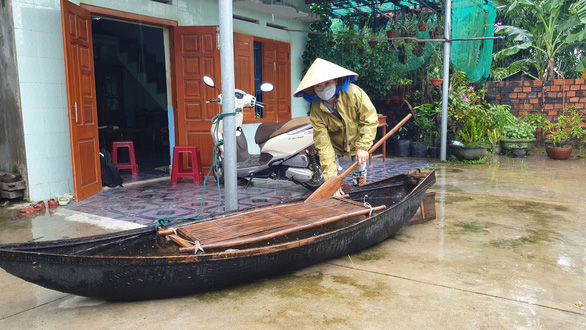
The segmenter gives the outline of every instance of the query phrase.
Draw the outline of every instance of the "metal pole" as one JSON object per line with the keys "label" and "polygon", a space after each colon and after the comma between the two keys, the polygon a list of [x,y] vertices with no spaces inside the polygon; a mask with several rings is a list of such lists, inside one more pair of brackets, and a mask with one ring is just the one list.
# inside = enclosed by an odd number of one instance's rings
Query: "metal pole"
{"label": "metal pole", "polygon": [[444,35],[446,40],[444,43],[443,72],[442,99],[441,135],[440,156],[440,161],[446,161],[447,152],[447,128],[449,84],[449,77],[450,49],[451,44],[448,40],[451,38],[451,0],[446,0],[445,13],[445,18]]}
{"label": "metal pole", "polygon": [[[233,38],[233,9],[231,0],[219,0],[220,47],[221,71],[222,99],[222,103],[223,113],[230,113],[235,111],[235,97],[234,59]],[[237,167],[236,144],[236,137],[235,116],[227,116],[223,118],[223,123],[224,157],[224,184],[226,200],[225,201],[225,210],[230,211],[238,209],[237,186]]]}

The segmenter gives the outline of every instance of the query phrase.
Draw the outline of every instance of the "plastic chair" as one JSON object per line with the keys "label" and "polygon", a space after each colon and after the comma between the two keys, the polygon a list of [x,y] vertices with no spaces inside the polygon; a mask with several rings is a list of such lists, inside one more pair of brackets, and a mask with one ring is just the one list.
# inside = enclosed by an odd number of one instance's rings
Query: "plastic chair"
{"label": "plastic chair", "polygon": [[[173,149],[173,161],[171,175],[171,184],[176,186],[178,178],[187,177],[193,177],[193,183],[201,184],[203,181],[202,166],[199,146],[175,146]],[[184,168],[184,162],[183,155],[186,154],[190,154],[191,162],[191,167]]]}
{"label": "plastic chair", "polygon": [[[116,165],[119,170],[126,169],[130,169],[133,175],[139,174],[138,165],[136,161],[135,152],[133,141],[113,141],[112,144],[112,153],[111,151],[113,161]],[[118,163],[118,148],[124,148],[128,148],[129,156],[129,163]]]}

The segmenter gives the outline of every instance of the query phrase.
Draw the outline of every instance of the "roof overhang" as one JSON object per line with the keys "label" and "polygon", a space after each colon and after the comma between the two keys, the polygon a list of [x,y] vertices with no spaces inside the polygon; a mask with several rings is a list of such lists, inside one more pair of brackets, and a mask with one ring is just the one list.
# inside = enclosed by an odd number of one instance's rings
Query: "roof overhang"
{"label": "roof overhang", "polygon": [[305,4],[313,4],[311,3],[327,5],[328,9],[333,15],[338,17],[347,16],[353,16],[374,13],[383,13],[395,11],[408,11],[413,9],[426,7],[437,11],[440,7],[440,0],[312,0],[305,0]]}

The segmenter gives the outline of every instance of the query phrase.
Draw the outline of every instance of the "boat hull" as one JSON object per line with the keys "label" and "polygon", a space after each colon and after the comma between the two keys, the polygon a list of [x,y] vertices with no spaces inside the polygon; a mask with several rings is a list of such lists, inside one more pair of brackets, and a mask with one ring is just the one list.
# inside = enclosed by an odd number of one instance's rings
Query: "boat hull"
{"label": "boat hull", "polygon": [[[85,246],[90,242],[96,246],[114,244],[122,245],[137,239],[154,241],[155,229],[145,228],[113,234],[67,240],[13,244],[0,246],[0,266],[8,272],[25,280],[47,288],[82,296],[94,297],[110,300],[139,300],[165,298],[213,290],[273,276],[362,250],[379,243],[394,235],[416,212],[426,191],[435,181],[435,173],[431,173],[401,200],[388,207],[347,226],[305,238],[277,244],[219,252],[184,255],[156,256],[121,256],[85,255],[71,246]],[[365,192],[352,192],[349,197],[359,199]]]}

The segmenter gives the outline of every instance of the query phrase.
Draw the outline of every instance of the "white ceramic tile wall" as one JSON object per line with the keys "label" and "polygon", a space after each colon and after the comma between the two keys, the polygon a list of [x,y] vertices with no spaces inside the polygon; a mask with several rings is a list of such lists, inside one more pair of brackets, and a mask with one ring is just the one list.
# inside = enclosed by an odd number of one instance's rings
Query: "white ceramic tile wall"
{"label": "white ceramic tile wall", "polygon": [[60,6],[59,0],[14,0],[12,4],[15,25],[16,49],[21,95],[29,182],[30,198],[34,200],[44,200],[73,190],[71,159],[69,148],[69,129],[67,123],[65,92],[65,84]]}
{"label": "white ceramic tile wall", "polygon": [[[73,183],[66,98],[66,92],[61,23],[60,0],[12,0],[13,14],[15,27],[16,47],[22,106],[29,180],[30,198],[34,200],[43,200],[73,191]],[[172,5],[163,4],[147,0],[87,0],[82,2],[92,5],[177,21],[180,26],[197,25],[218,25],[218,0],[174,0]],[[238,21],[233,22],[235,31],[291,43],[292,51],[291,65],[292,73],[292,89],[295,89],[299,81],[302,64],[301,55],[305,46],[306,35],[302,33],[287,32],[266,27],[266,22],[289,26],[294,29],[307,29],[307,25],[301,22],[275,18],[268,14],[247,11],[234,7],[234,14],[257,18],[261,24],[254,24]],[[305,115],[307,111],[307,104],[298,99],[293,99],[293,116]],[[304,0],[290,0],[302,7]],[[71,2],[79,4],[79,0]]]}

